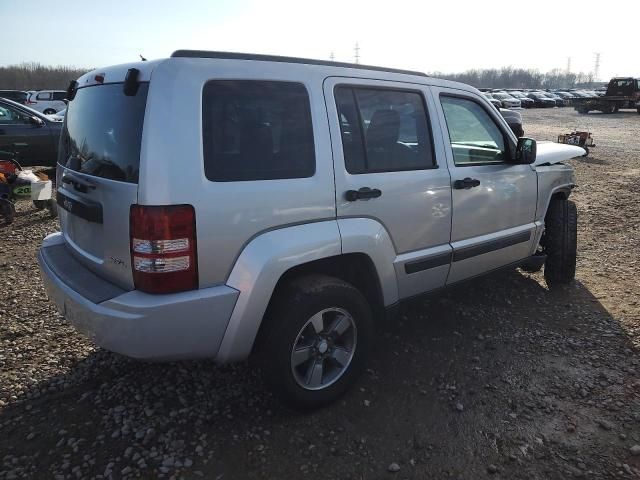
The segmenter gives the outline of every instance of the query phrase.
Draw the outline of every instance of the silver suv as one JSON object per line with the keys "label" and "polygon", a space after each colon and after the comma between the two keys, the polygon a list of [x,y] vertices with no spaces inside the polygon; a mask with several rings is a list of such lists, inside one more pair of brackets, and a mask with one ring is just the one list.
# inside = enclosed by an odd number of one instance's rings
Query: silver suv
{"label": "silver suv", "polygon": [[116,66],[90,72],[71,84],[60,148],[57,195],[62,232],[47,236],[38,255],[48,294],[69,321],[101,347],[132,357],[157,360],[212,358],[221,363],[253,358],[275,391],[290,405],[308,409],[327,404],[341,395],[362,372],[379,323],[384,322],[402,301],[504,267],[542,268],[550,287],[574,279],[576,250],[576,209],[567,199],[574,185],[573,168],[560,162],[584,154],[581,148],[516,138],[497,110],[474,88],[413,72],[291,58],[180,50],[168,59]]}

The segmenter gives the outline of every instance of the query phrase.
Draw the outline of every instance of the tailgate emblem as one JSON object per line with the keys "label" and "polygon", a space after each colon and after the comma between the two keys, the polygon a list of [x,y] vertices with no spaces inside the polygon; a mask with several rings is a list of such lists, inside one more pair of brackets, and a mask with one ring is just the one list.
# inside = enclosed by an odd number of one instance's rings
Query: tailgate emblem
{"label": "tailgate emblem", "polygon": [[63,203],[63,207],[70,212],[72,211],[73,206],[73,202],[66,198],[64,198]]}
{"label": "tailgate emblem", "polygon": [[110,255],[110,259],[114,264],[119,265],[124,265],[124,261],[118,258],[111,256]]}

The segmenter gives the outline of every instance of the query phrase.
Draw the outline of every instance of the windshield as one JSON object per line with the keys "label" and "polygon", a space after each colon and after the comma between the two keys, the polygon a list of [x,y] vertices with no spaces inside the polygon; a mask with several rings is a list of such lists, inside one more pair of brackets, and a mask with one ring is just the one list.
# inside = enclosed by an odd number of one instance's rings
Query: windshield
{"label": "windshield", "polygon": [[125,96],[122,82],[99,86],[93,86],[78,89],[75,97],[68,105],[60,144],[59,163],[82,173],[118,181],[137,183],[139,167],[142,130],[148,89],[148,83],[141,83],[135,95]]}

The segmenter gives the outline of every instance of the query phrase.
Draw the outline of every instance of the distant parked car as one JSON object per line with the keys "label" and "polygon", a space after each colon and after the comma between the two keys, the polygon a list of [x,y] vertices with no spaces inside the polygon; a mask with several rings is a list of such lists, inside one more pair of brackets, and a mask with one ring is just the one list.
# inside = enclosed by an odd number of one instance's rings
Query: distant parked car
{"label": "distant parked car", "polygon": [[568,105],[568,101],[567,101],[553,92],[547,92],[549,91],[545,92],[542,92],[544,95],[552,99],[556,102],[556,106],[560,107],[564,107]]}
{"label": "distant parked car", "polygon": [[534,100],[529,98],[523,93],[519,91],[509,91],[505,93],[507,93],[513,97],[518,99],[521,103],[522,108],[530,108],[534,106]]}
{"label": "distant parked car", "polygon": [[557,102],[553,99],[548,97],[541,92],[529,92],[526,96],[534,101],[534,106],[539,107],[555,107]]}
{"label": "distant parked car", "polygon": [[500,111],[501,114],[513,132],[519,138],[524,136],[524,132],[522,118],[521,114],[519,112],[507,109],[501,108]]}
{"label": "distant parked car", "polygon": [[64,100],[66,97],[66,91],[58,90],[43,90],[31,94],[28,99],[27,105],[31,108],[47,115],[54,114],[66,108],[66,104]]}
{"label": "distant parked car", "polygon": [[496,92],[491,94],[493,97],[501,101],[503,108],[521,108],[521,101],[516,98],[505,92]]}
{"label": "distant parked car", "polygon": [[487,92],[482,92],[482,95],[486,97],[489,101],[492,104],[498,109],[502,108],[502,102],[493,96],[491,93]]}
{"label": "distant parked car", "polygon": [[46,116],[49,118],[53,121],[56,122],[63,122],[66,112],[66,108],[54,114],[48,115]]}
{"label": "distant parked car", "polygon": [[28,96],[27,92],[22,91],[18,90],[0,90],[0,98],[5,98],[16,102],[22,104],[26,104]]}
{"label": "distant parked car", "polygon": [[53,121],[39,112],[13,101],[0,98],[0,150],[7,151],[18,151],[20,155],[20,162],[22,166],[55,166],[57,158],[58,146],[62,123]]}

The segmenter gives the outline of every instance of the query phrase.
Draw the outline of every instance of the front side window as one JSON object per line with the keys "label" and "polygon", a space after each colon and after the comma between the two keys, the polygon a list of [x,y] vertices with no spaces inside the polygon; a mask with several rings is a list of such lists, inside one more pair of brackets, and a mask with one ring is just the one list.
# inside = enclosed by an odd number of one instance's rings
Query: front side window
{"label": "front side window", "polygon": [[6,125],[25,124],[29,123],[29,116],[26,114],[10,106],[6,105],[0,105],[0,125]]}
{"label": "front side window", "polygon": [[314,176],[315,170],[315,153],[309,96],[305,87],[300,83],[273,81],[216,80],[205,83],[203,94],[203,139],[205,174],[210,181],[244,181],[301,178]]}
{"label": "front side window", "polygon": [[345,86],[340,86],[335,89],[335,95],[340,122],[346,171],[352,174],[425,169],[435,167],[431,136],[424,102],[420,93],[396,90]]}
{"label": "front side window", "polygon": [[449,96],[442,96],[441,101],[449,134],[455,165],[459,166],[503,163],[506,158],[506,148],[504,136],[502,132],[485,109],[478,103],[472,100]]}
{"label": "front side window", "polygon": [[64,100],[66,97],[66,92],[53,92],[53,100],[60,101]]}

